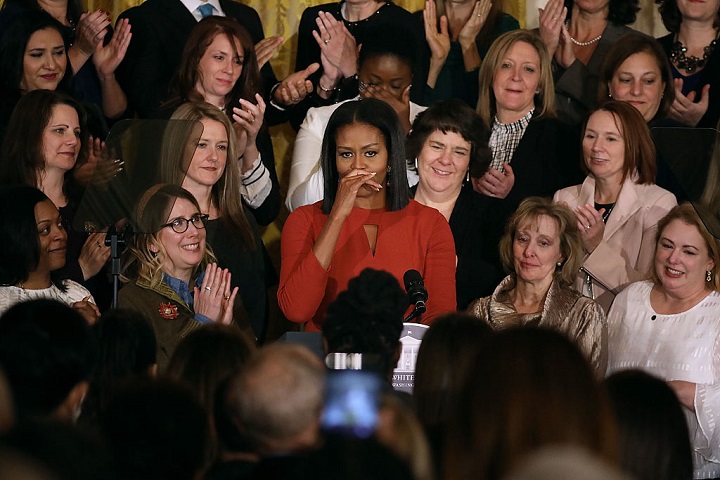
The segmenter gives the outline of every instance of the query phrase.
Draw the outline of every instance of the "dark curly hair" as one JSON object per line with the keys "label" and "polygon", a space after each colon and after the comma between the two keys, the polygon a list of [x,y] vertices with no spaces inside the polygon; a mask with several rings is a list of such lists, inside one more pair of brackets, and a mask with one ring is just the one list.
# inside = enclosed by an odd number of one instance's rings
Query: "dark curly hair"
{"label": "dark curly hair", "polygon": [[397,361],[397,351],[403,326],[404,314],[409,305],[408,296],[395,277],[388,272],[367,268],[349,282],[347,290],[339,294],[336,300],[329,305],[322,328],[323,336],[327,343],[328,353],[351,353],[376,354],[382,357],[381,364],[382,374],[389,374]]}
{"label": "dark curly hair", "polygon": [[[675,34],[678,33],[682,19],[682,15],[677,5],[677,0],[655,0],[655,4],[657,4],[659,13],[660,13],[663,24],[668,31]],[[713,25],[716,29],[720,27],[720,10],[719,8]]]}
{"label": "dark curly hair", "polygon": [[[607,19],[610,24],[617,25],[627,25],[636,21],[637,14],[640,9],[639,4],[639,0],[609,0],[609,11]],[[572,8],[574,4],[574,0],[565,0],[565,5],[568,10],[568,19],[571,16]]]}

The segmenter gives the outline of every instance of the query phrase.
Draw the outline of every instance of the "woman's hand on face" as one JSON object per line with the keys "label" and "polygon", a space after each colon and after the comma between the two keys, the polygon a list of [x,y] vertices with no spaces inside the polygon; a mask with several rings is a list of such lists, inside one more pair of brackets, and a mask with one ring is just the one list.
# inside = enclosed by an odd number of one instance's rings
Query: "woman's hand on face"
{"label": "woman's hand on face", "polygon": [[107,45],[103,45],[102,40],[96,47],[92,60],[100,77],[108,77],[113,76],[116,70],[124,58],[132,38],[131,27],[128,19],[121,19],[117,24],[111,40]]}
{"label": "woman's hand on face", "polygon": [[99,9],[93,12],[84,12],[80,17],[77,27],[77,35],[73,46],[77,48],[88,57],[94,53],[103,40],[111,23],[109,14]]}
{"label": "woman's hand on face", "polygon": [[436,5],[434,0],[426,0],[423,13],[425,36],[431,51],[431,59],[436,60],[444,64],[450,50],[451,42],[448,29],[448,19],[444,14],[440,19],[440,31],[437,26],[438,23],[436,11]]}
{"label": "woman's hand on face", "polygon": [[110,256],[110,247],[105,246],[105,233],[97,232],[89,235],[81,250],[78,262],[82,271],[84,280],[91,278],[98,274],[102,268],[107,262]]}
{"label": "woman's hand on face", "polygon": [[483,27],[490,11],[492,4],[492,0],[479,0],[476,1],[471,15],[461,29],[458,35],[458,40],[461,45],[466,46],[475,44],[477,36]]}
{"label": "woman's hand on face", "polygon": [[349,215],[355,203],[359,189],[366,185],[378,192],[384,187],[374,180],[375,173],[358,169],[354,169],[340,179],[335,199],[331,213],[331,216],[344,219]]}
{"label": "woman's hand on face", "polygon": [[232,310],[236,296],[238,291],[237,287],[231,290],[231,275],[228,270],[219,268],[215,262],[207,266],[201,287],[194,286],[194,310],[196,314],[201,314],[217,322],[228,324],[232,321]]}
{"label": "woman's hand on face", "polygon": [[254,47],[258,65],[258,69],[260,69],[272,58],[279,46],[283,43],[284,39],[281,35],[267,37],[261,40]]}
{"label": "woman's hand on face", "polygon": [[238,152],[241,156],[248,144],[254,144],[260,129],[263,123],[266,105],[260,94],[255,94],[257,105],[244,99],[239,100],[240,107],[233,107],[233,119],[235,122],[233,125],[238,141]]}
{"label": "woman's hand on face", "polygon": [[508,164],[503,164],[504,172],[491,168],[480,178],[474,178],[471,180],[474,190],[487,196],[502,199],[506,197],[513,188],[515,179],[512,167]]}
{"label": "woman's hand on face", "polygon": [[94,325],[100,316],[100,311],[96,305],[89,301],[91,297],[87,296],[82,300],[71,304],[71,308],[72,308],[76,311],[86,320],[89,325]]}
{"label": "woman's hand on face", "polygon": [[700,120],[705,114],[709,105],[709,96],[710,84],[704,85],[699,101],[695,102],[696,96],[696,92],[691,90],[686,97],[682,92],[683,79],[674,79],[675,93],[675,99],[671,106],[669,113],[669,117],[685,125],[694,127],[698,124]]}
{"label": "woman's hand on face", "polygon": [[575,214],[578,221],[578,225],[585,250],[588,254],[593,252],[602,241],[604,235],[605,225],[602,219],[605,209],[596,210],[592,205],[587,204],[583,206],[580,205],[575,208]]}
{"label": "woman's hand on face", "polygon": [[372,85],[365,85],[362,94],[363,98],[374,98],[382,101],[391,106],[398,116],[406,134],[408,133],[411,127],[410,116],[410,93],[411,85],[408,85],[403,91],[400,100],[385,88]]}

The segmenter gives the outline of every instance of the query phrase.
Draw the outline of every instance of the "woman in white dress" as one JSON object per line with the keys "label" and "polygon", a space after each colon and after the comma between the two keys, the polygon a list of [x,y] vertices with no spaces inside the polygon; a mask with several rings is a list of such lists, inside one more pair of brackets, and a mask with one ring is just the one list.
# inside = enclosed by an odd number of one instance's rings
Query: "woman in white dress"
{"label": "woman in white dress", "polygon": [[75,308],[91,324],[99,317],[99,312],[90,293],[86,288],[71,280],[58,278],[53,272],[62,268],[66,263],[67,236],[61,215],[52,201],[38,189],[28,186],[0,187],[0,204],[5,207],[0,219],[0,236],[3,240],[3,247],[0,251],[0,315],[18,302],[42,298],[56,300]]}
{"label": "woman in white dress", "polygon": [[675,392],[684,408],[693,450],[694,478],[720,478],[720,292],[720,242],[710,234],[694,208],[688,203],[673,208],[659,223],[652,279],[631,284],[616,297],[608,316],[609,342],[609,374],[619,370],[640,368],[665,380]]}

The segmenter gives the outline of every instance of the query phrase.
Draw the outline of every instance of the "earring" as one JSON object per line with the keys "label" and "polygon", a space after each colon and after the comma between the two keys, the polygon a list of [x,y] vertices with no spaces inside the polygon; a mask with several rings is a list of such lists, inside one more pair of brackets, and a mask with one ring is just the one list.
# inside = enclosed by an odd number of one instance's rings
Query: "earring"
{"label": "earring", "polygon": [[608,97],[611,98],[612,98],[612,94],[610,93],[608,93]]}
{"label": "earring", "polygon": [[466,175],[465,182],[468,183],[470,182],[470,173],[469,168],[466,172]]}
{"label": "earring", "polygon": [[712,272],[709,270],[707,270],[706,273],[706,281],[709,282],[712,280]]}
{"label": "earring", "polygon": [[562,261],[558,261],[556,265],[557,267],[561,267],[562,265]]}
{"label": "earring", "polygon": [[536,90],[535,93],[535,95],[538,95],[540,92],[540,90]]}
{"label": "earring", "polygon": [[389,165],[387,165],[386,169],[386,173],[389,173],[387,174],[391,173],[391,166]]}
{"label": "earring", "polygon": [[418,169],[418,161],[417,157],[415,157],[414,162],[414,167],[417,172]]}

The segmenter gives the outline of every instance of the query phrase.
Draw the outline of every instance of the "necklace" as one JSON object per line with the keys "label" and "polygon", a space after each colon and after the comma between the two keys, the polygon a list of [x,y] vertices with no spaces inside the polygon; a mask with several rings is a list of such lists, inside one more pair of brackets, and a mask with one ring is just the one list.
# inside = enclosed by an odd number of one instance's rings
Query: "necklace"
{"label": "necklace", "polygon": [[703,68],[706,64],[708,59],[713,52],[717,44],[717,36],[708,45],[704,47],[702,59],[695,56],[686,56],[687,49],[677,37],[670,51],[670,60],[675,64],[678,69],[683,69],[689,74],[693,73],[695,70]]}
{"label": "necklace", "polygon": [[569,37],[570,39],[575,45],[580,46],[588,46],[593,44],[600,40],[602,38],[602,34],[601,34],[596,37],[586,42],[580,42],[575,39],[571,36]]}
{"label": "necklace", "polygon": [[[593,44],[597,42],[601,39],[603,35],[601,34],[594,38],[590,40],[585,42],[581,42],[575,39],[571,36],[569,36],[570,39],[575,45],[583,47],[584,46],[588,46]],[[565,23],[565,27],[567,28],[569,24],[568,20]]]}

